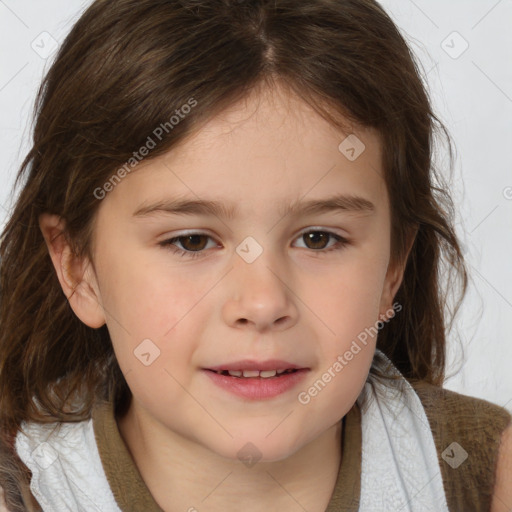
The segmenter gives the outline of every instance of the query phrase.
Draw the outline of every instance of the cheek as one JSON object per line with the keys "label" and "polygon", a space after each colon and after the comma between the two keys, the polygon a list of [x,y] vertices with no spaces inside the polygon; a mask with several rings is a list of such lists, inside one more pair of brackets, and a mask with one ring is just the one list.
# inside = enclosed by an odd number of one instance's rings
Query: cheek
{"label": "cheek", "polygon": [[[109,268],[110,272],[103,272],[102,292],[108,327],[118,362],[124,374],[137,386],[138,379],[154,381],[166,368],[173,372],[183,373],[182,369],[187,367],[199,339],[202,322],[192,320],[202,313],[204,305],[204,297],[213,284],[212,279],[193,279],[188,275],[174,271],[164,272],[155,265],[146,265],[134,258],[128,260],[119,255],[112,255],[112,262],[106,262],[104,269]],[[170,377],[162,374],[164,379]],[[112,264],[115,259],[116,265]]]}
{"label": "cheek", "polygon": [[329,274],[306,277],[307,281],[304,285],[304,290],[310,290],[304,302],[314,305],[314,312],[325,328],[326,338],[333,349],[341,349],[363,330],[375,324],[378,319],[380,302],[386,271],[386,263],[385,258],[365,257],[361,251],[344,259],[337,268],[329,270]]}
{"label": "cheek", "polygon": [[334,418],[340,413],[345,414],[348,410],[339,411],[346,404],[353,404],[359,395],[364,385],[373,359],[379,327],[379,308],[388,264],[387,239],[381,239],[379,243],[353,254],[351,258],[347,257],[337,273],[325,282],[324,293],[319,293],[317,303],[323,319],[333,332],[325,337],[323,360],[315,381],[305,392],[302,403],[308,402],[312,411]]}
{"label": "cheek", "polygon": [[147,258],[142,251],[138,252],[132,251],[130,259],[124,254],[112,253],[105,259],[101,274],[103,303],[108,313],[115,317],[114,321],[118,322],[135,336],[139,336],[161,338],[192,310],[211,285],[209,279],[195,278],[178,267],[167,267],[156,264]]}
{"label": "cheek", "polygon": [[369,343],[362,346],[352,355],[350,360],[344,359],[344,352],[335,353],[326,360],[325,364],[314,377],[303,387],[299,391],[297,395],[298,406],[305,417],[303,424],[308,423],[314,435],[319,435],[326,427],[334,424],[347,413],[356,401],[365,384],[374,354],[374,347]]}

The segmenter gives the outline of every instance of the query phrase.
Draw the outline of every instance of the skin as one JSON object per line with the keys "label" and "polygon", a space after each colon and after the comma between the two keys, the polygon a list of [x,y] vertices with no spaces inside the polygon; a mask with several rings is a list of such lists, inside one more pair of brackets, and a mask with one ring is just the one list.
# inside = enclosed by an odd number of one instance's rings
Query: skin
{"label": "skin", "polygon": [[[340,446],[341,420],[354,404],[364,385],[375,350],[374,337],[306,406],[298,402],[297,393],[308,389],[349,347],[358,334],[388,314],[403,276],[403,265],[390,266],[390,205],[382,173],[380,137],[374,130],[359,128],[342,134],[299,98],[278,86],[259,90],[207,122],[197,133],[162,157],[143,162],[102,200],[96,218],[92,262],[74,258],[63,237],[56,237],[66,225],[54,215],[41,215],[40,224],[63,289],[76,315],[91,328],[107,324],[117,359],[134,396],[128,413],[117,421],[122,435],[152,495],[164,510],[248,510],[324,511],[333,492],[342,455]],[[213,385],[201,369],[243,359],[281,359],[310,368],[303,384],[270,400],[245,400]],[[212,215],[173,215],[160,212],[136,219],[133,214],[140,206],[177,196],[233,203],[239,210],[230,220]],[[283,216],[279,210],[293,202],[326,199],[335,192],[363,197],[374,204],[374,212],[346,211]],[[204,246],[200,258],[182,257],[158,244],[188,231],[199,231],[210,237],[192,244],[174,242],[175,250]],[[352,162],[337,147],[352,132],[366,145],[364,152]],[[234,250],[249,235],[264,249],[254,262],[248,263]],[[151,339],[161,354],[147,367],[133,354],[143,339]],[[252,467],[243,465],[236,454],[248,441],[258,448],[262,459]],[[303,233],[329,231],[349,240],[341,249],[327,252],[338,240],[328,236],[309,243]]]}
{"label": "skin", "polygon": [[512,488],[511,484],[512,480],[512,423],[503,432],[501,438],[498,453],[495,484],[491,506],[491,512],[510,512],[512,509]]}

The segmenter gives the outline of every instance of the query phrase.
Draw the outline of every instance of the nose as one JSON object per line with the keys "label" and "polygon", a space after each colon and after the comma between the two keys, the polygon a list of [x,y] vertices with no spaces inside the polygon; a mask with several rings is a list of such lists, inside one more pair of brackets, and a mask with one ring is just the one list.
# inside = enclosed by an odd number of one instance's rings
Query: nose
{"label": "nose", "polygon": [[230,327],[250,329],[261,332],[290,329],[297,321],[299,312],[296,305],[296,297],[293,292],[288,273],[278,269],[272,258],[268,257],[268,251],[264,251],[255,262],[249,263],[235,255],[234,267],[227,277],[230,281],[229,294],[224,304],[222,313],[225,321]]}

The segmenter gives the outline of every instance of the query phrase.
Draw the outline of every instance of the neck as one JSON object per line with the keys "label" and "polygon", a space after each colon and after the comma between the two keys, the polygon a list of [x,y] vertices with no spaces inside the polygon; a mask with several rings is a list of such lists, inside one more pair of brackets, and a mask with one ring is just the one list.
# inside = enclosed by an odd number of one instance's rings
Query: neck
{"label": "neck", "polygon": [[133,400],[129,409],[123,417],[117,420],[120,433],[128,447],[142,477],[154,499],[165,512],[185,511],[194,512],[217,512],[242,508],[247,512],[273,510],[324,512],[328,505],[335,486],[341,461],[341,421],[287,458],[276,462],[261,462],[247,466],[236,460],[227,459],[192,441],[174,433],[156,431],[153,424],[150,429],[140,418]]}

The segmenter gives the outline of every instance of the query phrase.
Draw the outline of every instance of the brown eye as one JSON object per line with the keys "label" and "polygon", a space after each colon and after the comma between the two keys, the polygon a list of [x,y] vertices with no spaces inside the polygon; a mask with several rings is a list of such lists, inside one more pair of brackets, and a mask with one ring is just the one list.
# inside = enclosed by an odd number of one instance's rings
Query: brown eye
{"label": "brown eye", "polygon": [[204,257],[210,252],[206,249],[213,249],[216,245],[212,237],[206,234],[198,232],[183,235],[159,242],[159,246],[166,249],[179,256],[190,259]]}
{"label": "brown eye", "polygon": [[303,234],[303,239],[307,247],[311,249],[323,249],[326,247],[329,240],[332,236],[332,234],[326,232],[318,231],[315,231]]}
{"label": "brown eye", "polygon": [[209,237],[205,235],[193,234],[195,235],[190,235],[178,237],[175,240],[179,241],[184,249],[190,251],[199,251],[205,248]]}
{"label": "brown eye", "polygon": [[342,250],[351,243],[343,237],[332,232],[317,229],[313,229],[309,231],[303,232],[296,240],[304,244],[301,248],[310,249],[310,254],[323,255],[332,251],[337,251]]}

